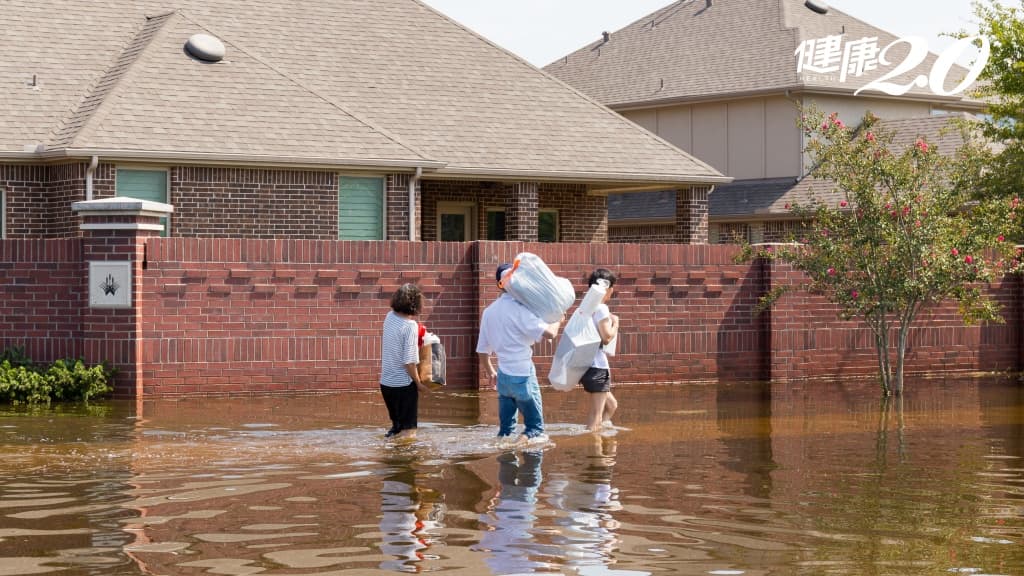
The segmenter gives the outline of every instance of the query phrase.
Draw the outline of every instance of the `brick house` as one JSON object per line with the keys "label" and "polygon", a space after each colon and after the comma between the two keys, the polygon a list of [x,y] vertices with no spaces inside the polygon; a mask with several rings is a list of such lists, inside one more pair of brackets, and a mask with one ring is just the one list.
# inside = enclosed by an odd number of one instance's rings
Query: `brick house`
{"label": "brick house", "polygon": [[[737,236],[756,242],[784,240],[794,224],[785,204],[806,203],[812,196],[825,202],[838,198],[831,185],[808,176],[808,159],[804,156],[805,136],[797,127],[801,107],[812,105],[825,112],[836,112],[848,125],[856,125],[869,109],[903,142],[923,135],[945,152],[956,149],[959,135],[942,131],[951,119],[983,111],[984,104],[959,95],[941,96],[915,85],[903,95],[894,96],[872,89],[855,96],[857,90],[892,70],[877,63],[875,69],[843,75],[840,51],[834,61],[808,63],[807,53],[828,37],[849,47],[867,38],[881,51],[897,37],[815,0],[683,0],[671,4],[545,67],[546,71],[735,179],[733,183],[717,185],[710,196],[710,242],[728,242]],[[609,198],[609,240],[625,242],[672,242],[674,193],[667,191],[632,195],[613,194]],[[913,84],[915,75],[932,71],[938,57],[930,53],[918,67],[889,81],[901,85]],[[955,64],[945,76],[944,90],[951,93],[969,71]],[[900,64],[909,50],[901,43],[886,54],[889,61]],[[828,64],[833,71],[811,72]]]}
{"label": "brick house", "polygon": [[675,238],[686,243],[707,241],[706,203],[709,186],[730,181],[714,169],[615,114],[416,0],[316,0],[300,3],[229,0],[153,0],[86,3],[64,0],[42,3],[15,0],[1,12],[0,89],[0,239],[78,237],[81,218],[71,211],[72,201],[124,196],[174,205],[163,232],[170,237],[345,240],[498,240],[596,242],[607,241],[607,193],[668,188],[678,192]]}

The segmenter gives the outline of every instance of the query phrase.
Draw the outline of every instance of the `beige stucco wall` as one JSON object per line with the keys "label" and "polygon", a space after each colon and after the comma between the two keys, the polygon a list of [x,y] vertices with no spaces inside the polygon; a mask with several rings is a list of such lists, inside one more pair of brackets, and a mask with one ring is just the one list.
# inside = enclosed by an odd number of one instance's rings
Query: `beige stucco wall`
{"label": "beige stucco wall", "polygon": [[725,174],[738,179],[750,179],[795,176],[799,175],[801,143],[800,133],[796,126],[797,110],[793,102],[781,96],[775,97],[743,99],[725,102],[676,106],[630,111],[622,113],[628,118],[709,164]]}

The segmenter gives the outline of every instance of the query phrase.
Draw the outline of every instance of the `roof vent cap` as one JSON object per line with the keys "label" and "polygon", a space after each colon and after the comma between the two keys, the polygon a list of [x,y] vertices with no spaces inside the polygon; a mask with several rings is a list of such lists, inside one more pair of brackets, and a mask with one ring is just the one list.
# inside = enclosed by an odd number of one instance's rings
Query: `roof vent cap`
{"label": "roof vent cap", "polygon": [[213,63],[221,61],[224,58],[226,50],[224,44],[217,38],[208,34],[198,33],[191,36],[185,44],[185,50],[191,56],[201,61]]}
{"label": "roof vent cap", "polygon": [[827,3],[822,0],[805,0],[805,6],[811,10],[817,13],[821,14],[825,14],[829,11],[829,7]]}

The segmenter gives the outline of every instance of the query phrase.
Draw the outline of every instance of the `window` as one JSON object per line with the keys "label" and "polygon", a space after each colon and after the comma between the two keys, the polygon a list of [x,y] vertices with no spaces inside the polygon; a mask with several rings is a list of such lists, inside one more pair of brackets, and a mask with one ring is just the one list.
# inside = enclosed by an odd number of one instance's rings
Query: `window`
{"label": "window", "polygon": [[383,178],[351,177],[341,176],[339,180],[339,198],[338,239],[343,240],[384,240],[384,182]]}
{"label": "window", "polygon": [[718,235],[717,242],[720,244],[736,244],[745,242],[750,244],[751,240],[751,231],[749,223],[722,223],[718,225]]}
{"label": "window", "polygon": [[559,220],[557,210],[539,210],[538,233],[538,242],[559,242]]}
{"label": "window", "polygon": [[506,234],[505,209],[490,208],[487,210],[486,229],[486,239],[493,241],[502,241],[506,240]]}
{"label": "window", "polygon": [[449,202],[439,202],[437,206],[437,233],[439,241],[450,241],[457,242],[472,241],[477,239],[477,228],[475,218],[476,212],[473,203]]}
{"label": "window", "polygon": [[[169,176],[166,170],[123,169],[118,168],[116,174],[115,192],[117,196],[157,202],[168,204],[168,182]],[[165,227],[160,236],[166,237],[170,235],[170,217],[163,217],[160,222]]]}

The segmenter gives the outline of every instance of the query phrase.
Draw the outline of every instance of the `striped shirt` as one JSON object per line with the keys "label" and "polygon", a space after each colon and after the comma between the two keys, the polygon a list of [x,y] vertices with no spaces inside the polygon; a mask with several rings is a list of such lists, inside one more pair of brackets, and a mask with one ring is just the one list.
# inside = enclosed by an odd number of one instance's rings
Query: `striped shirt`
{"label": "striped shirt", "polygon": [[381,385],[391,387],[401,387],[408,386],[413,380],[405,368],[406,364],[418,364],[419,360],[418,339],[418,323],[414,320],[402,317],[393,311],[389,311],[383,323],[383,333],[381,345]]}

